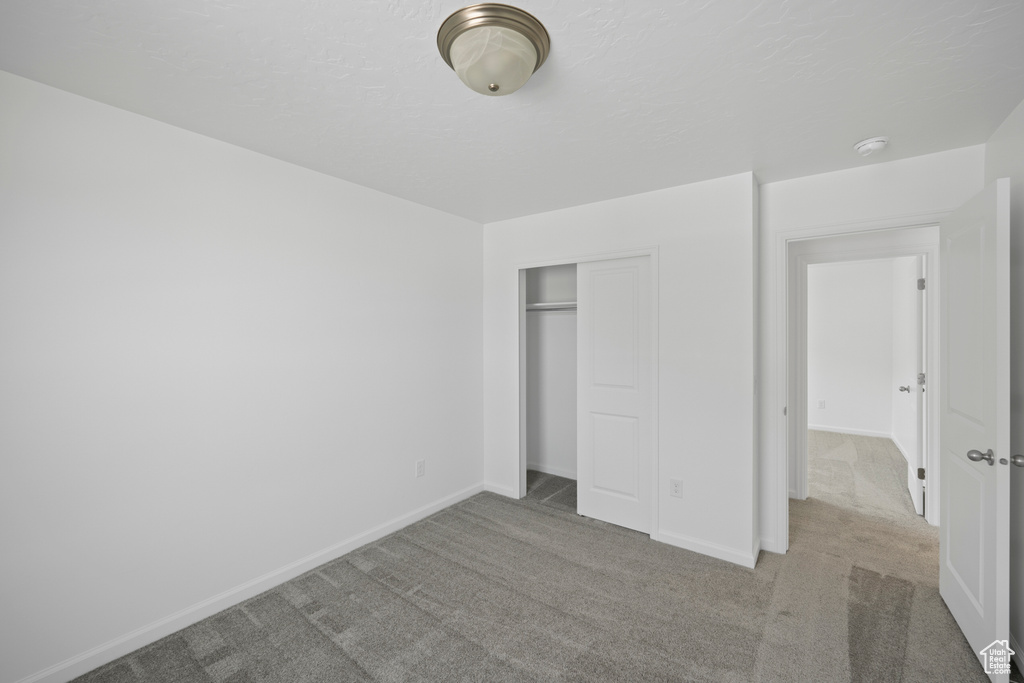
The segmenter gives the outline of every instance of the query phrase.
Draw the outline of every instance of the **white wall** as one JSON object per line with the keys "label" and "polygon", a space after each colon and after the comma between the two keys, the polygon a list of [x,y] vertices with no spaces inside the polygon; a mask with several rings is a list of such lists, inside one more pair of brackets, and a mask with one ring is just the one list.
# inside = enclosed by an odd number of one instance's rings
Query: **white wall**
{"label": "white wall", "polygon": [[[659,344],[658,520],[655,538],[749,565],[756,556],[754,505],[754,328],[755,312],[753,272],[756,188],[751,173],[491,224],[484,227],[485,471],[489,489],[511,496],[517,494],[519,465],[518,269],[574,261],[612,253],[657,249]],[[668,479],[684,481],[684,497],[668,497]]]}
{"label": "white wall", "polygon": [[[807,299],[808,425],[810,429],[892,438],[906,457],[916,452],[917,432],[916,402],[920,316],[916,305],[921,294],[916,287],[919,257],[897,258],[815,264],[808,265]],[[911,385],[912,392],[898,392],[900,385]],[[819,400],[825,400],[825,408],[819,408]]]}
{"label": "white wall", "polygon": [[[577,373],[576,310],[528,310],[526,314],[527,468],[574,479],[577,475],[576,386]],[[565,264],[525,270],[525,303],[576,303],[576,264]]]}
{"label": "white wall", "polygon": [[[807,271],[807,361],[808,425],[810,429],[886,437],[892,434],[893,380],[893,296],[891,259],[809,265]],[[819,407],[819,401],[824,401],[824,408]]]}
{"label": "white wall", "polygon": [[766,184],[760,187],[760,255],[759,290],[760,294],[759,375],[760,382],[759,441],[760,462],[759,515],[762,547],[782,553],[789,546],[784,516],[788,492],[785,403],[787,362],[785,349],[779,346],[780,317],[785,311],[786,279],[786,240],[864,230],[934,222],[981,190],[984,181],[985,146],[977,146],[887,163],[870,161],[864,167]]}
{"label": "white wall", "polygon": [[[923,292],[917,289],[917,280],[922,275],[920,263],[923,257],[903,257],[892,260],[892,375],[890,386],[892,401],[892,439],[908,461],[908,468],[917,469],[918,429],[917,402],[921,389],[917,381],[917,374],[922,371],[921,345]],[[911,386],[911,392],[898,392],[898,386]],[[933,280],[932,287],[937,285]]]}
{"label": "white wall", "polygon": [[526,303],[555,303],[576,302],[577,293],[577,277],[575,264],[563,264],[537,268],[533,268],[526,271]]}
{"label": "white wall", "polygon": [[[0,72],[0,540],[0,681],[12,682],[49,670],[48,680],[64,680],[307,569],[436,508],[482,489],[481,226]],[[414,479],[414,460],[426,458],[426,477]]]}
{"label": "white wall", "polygon": [[[1011,448],[1015,454],[1024,454],[1024,103],[1020,104],[990,139],[986,147],[985,179],[987,183],[1002,177],[1012,178],[1011,195],[1011,380]],[[1011,483],[1011,634],[1018,664],[1024,667],[1024,468],[1013,467]]]}
{"label": "white wall", "polygon": [[576,383],[577,378],[576,311],[528,311],[526,315],[527,369],[527,463],[529,468],[573,479],[577,478]]}

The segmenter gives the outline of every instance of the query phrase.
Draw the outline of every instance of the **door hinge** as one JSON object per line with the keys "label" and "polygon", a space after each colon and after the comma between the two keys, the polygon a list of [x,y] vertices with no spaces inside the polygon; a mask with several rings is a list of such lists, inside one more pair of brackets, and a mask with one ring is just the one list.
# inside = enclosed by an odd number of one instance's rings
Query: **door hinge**
{"label": "door hinge", "polygon": [[925,278],[919,278],[917,281],[917,289],[920,290],[925,290],[926,286],[926,282]]}
{"label": "door hinge", "polygon": [[917,478],[920,480],[925,480],[925,468],[918,468],[917,473]]}

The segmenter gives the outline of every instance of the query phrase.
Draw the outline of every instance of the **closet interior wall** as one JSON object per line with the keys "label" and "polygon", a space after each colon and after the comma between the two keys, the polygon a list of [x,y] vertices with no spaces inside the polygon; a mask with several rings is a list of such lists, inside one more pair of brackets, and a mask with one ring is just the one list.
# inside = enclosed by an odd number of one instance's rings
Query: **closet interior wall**
{"label": "closet interior wall", "polygon": [[577,477],[576,454],[576,264],[565,264],[526,270],[526,362],[527,468],[573,479]]}

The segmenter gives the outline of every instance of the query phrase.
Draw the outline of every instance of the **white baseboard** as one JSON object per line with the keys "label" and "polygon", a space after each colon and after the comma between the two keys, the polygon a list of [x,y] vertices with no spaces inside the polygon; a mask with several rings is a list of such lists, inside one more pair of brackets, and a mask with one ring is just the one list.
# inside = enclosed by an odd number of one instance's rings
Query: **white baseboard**
{"label": "white baseboard", "polygon": [[816,425],[808,425],[808,430],[821,431],[854,435],[892,439],[892,434],[890,433],[873,431],[854,428],[839,427]]}
{"label": "white baseboard", "polygon": [[564,469],[559,467],[537,463],[533,463],[527,462],[527,469],[534,470],[541,472],[575,480],[577,479],[577,473],[575,469]]}
{"label": "white baseboard", "polygon": [[481,483],[469,487],[317,552],[172,614],[64,661],[21,679],[15,683],[64,683],[142,647],[270,589],[367,544],[372,542],[485,490],[485,485]]}
{"label": "white baseboard", "polygon": [[683,536],[662,530],[658,534],[658,540],[664,543],[750,568],[754,568],[760,548],[760,539],[756,539],[751,551],[747,552]]}
{"label": "white baseboard", "polygon": [[512,488],[484,482],[483,486],[483,490],[507,497],[512,498],[517,498],[513,489]]}

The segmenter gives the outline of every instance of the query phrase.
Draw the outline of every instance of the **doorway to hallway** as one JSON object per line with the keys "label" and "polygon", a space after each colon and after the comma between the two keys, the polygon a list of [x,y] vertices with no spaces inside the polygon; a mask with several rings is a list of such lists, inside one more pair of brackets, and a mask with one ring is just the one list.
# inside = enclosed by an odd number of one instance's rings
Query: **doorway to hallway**
{"label": "doorway to hallway", "polygon": [[[821,421],[831,405],[850,409],[828,427],[831,431],[860,433],[867,436],[893,437],[892,409],[903,404],[908,393],[916,403],[915,438],[899,439],[909,446],[906,455],[905,486],[918,509],[922,509],[919,470],[924,469],[932,492],[937,491],[940,481],[936,455],[927,446],[936,443],[934,413],[937,409],[911,369],[895,376],[892,333],[881,352],[887,359],[880,375],[883,382],[879,401],[884,404],[882,412],[889,420],[858,431],[843,421],[858,419],[856,407],[872,400],[861,397],[848,398],[841,394],[809,395],[809,289],[811,269],[823,264],[837,265],[914,257],[920,265],[920,274],[935,275],[938,247],[938,227],[920,227],[793,241],[788,245],[788,320],[789,390],[789,497],[803,500],[808,496],[808,428],[825,426]],[[926,298],[917,289],[917,278],[912,278],[900,286],[913,288],[912,296],[920,295],[920,340],[913,343],[920,357],[915,361],[924,377],[936,377],[935,358],[924,349],[935,348],[938,332],[937,297]],[[930,524],[938,525],[938,506],[922,510]],[[844,310],[834,310],[832,321],[845,322]],[[892,278],[897,269],[887,267],[886,277]],[[858,300],[856,290],[846,304]],[[811,424],[807,416],[815,412],[815,424]],[[891,328],[893,312],[890,306],[888,315]],[[909,391],[901,392],[899,386],[907,387]]]}
{"label": "doorway to hallway", "polygon": [[[897,454],[903,493],[918,514],[924,514],[924,503],[925,405],[926,352],[925,335],[925,264],[923,255],[892,258],[811,264],[807,266],[807,338],[806,342],[808,411],[807,424],[811,431],[875,437]],[[849,486],[868,485],[862,477],[848,480]],[[814,455],[812,444],[808,441],[808,461]],[[809,465],[807,477],[809,483],[813,476]]]}

